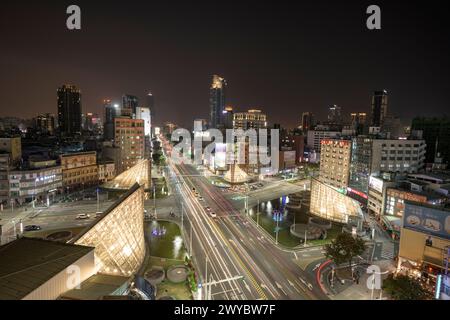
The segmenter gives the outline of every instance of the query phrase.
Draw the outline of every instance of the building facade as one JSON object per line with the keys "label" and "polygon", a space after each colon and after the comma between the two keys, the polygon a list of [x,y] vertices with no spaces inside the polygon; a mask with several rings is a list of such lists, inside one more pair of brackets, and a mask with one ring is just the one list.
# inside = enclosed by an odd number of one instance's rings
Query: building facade
{"label": "building facade", "polygon": [[267,129],[267,117],[261,110],[253,109],[252,110],[248,110],[248,112],[244,112],[234,113],[233,118],[233,129],[240,129],[245,130],[254,129],[258,130],[259,129]]}
{"label": "building facade", "polygon": [[319,179],[322,182],[342,190],[346,190],[348,186],[350,168],[351,152],[351,141],[347,140],[331,139],[326,139],[321,141],[321,155]]}
{"label": "building facade", "polygon": [[105,161],[103,162],[98,164],[98,177],[99,183],[104,183],[113,180],[116,176],[115,162],[113,161]]}
{"label": "building facade", "polygon": [[129,169],[135,165],[141,160],[144,159],[145,153],[145,127],[144,120],[120,117],[115,119],[115,145],[120,148],[120,167],[115,169],[118,174]]}
{"label": "building facade", "polygon": [[419,117],[414,119],[413,118],[411,130],[416,131],[421,131],[421,137],[425,140],[427,145],[426,160],[427,163],[433,163],[437,157],[442,157],[444,163],[450,163],[450,117],[434,118]]}
{"label": "building facade", "polygon": [[46,202],[48,203],[53,196],[54,195],[62,191],[63,183],[61,166],[57,165],[55,160],[52,166],[23,170],[12,170],[8,172],[9,188],[9,197],[11,201],[20,204],[34,200]]}
{"label": "building facade", "polygon": [[400,174],[415,173],[424,168],[426,145],[423,140],[388,139],[378,139],[368,136],[358,136],[352,140],[352,156],[349,186],[367,195],[370,176],[380,176],[384,173],[393,173]]}
{"label": "building facade", "polygon": [[70,85],[64,85],[57,89],[57,99],[58,119],[59,129],[61,134],[65,136],[72,136],[81,132],[81,116],[82,112],[81,99],[81,92],[76,86]]}
{"label": "building facade", "polygon": [[375,91],[372,97],[371,108],[370,127],[382,127],[384,123],[384,120],[388,113],[388,93],[385,89],[381,91]]}
{"label": "building facade", "polygon": [[425,162],[426,144],[424,140],[404,140],[400,139],[394,140],[374,139],[372,142],[372,150],[371,173],[376,174],[384,172],[411,173],[417,172],[424,167]]}
{"label": "building facade", "polygon": [[226,91],[227,83],[225,79],[217,75],[214,75],[210,89],[210,124],[211,128],[220,128],[223,123],[222,118],[223,111],[225,110],[226,100]]}
{"label": "building facade", "polygon": [[445,275],[448,268],[448,261],[450,246],[450,212],[448,209],[412,202],[405,202],[405,213],[403,217],[403,226],[401,230],[400,244],[398,264],[398,271],[405,269],[411,274],[419,278],[426,279],[430,283],[434,283],[440,285],[436,291],[439,295],[435,298],[449,300],[450,298],[450,281],[449,277]]}
{"label": "building facade", "polygon": [[302,115],[302,117],[300,129],[305,133],[314,128],[314,116],[312,112],[303,112]]}
{"label": "building facade", "polygon": [[37,116],[34,120],[35,129],[42,133],[47,133],[45,134],[53,135],[55,131],[56,126],[55,115],[48,113],[44,113],[46,114],[41,114]]}
{"label": "building facade", "polygon": [[367,119],[367,114],[362,112],[358,112],[360,113],[351,113],[350,115],[351,123],[351,127],[354,131],[356,135],[360,135],[366,133]]}
{"label": "building facade", "polygon": [[67,192],[68,191],[82,187],[86,187],[98,184],[99,180],[97,162],[97,154],[94,150],[93,152],[86,152],[70,154],[65,154],[60,156],[60,159],[63,176],[63,185]]}
{"label": "building facade", "polygon": [[126,117],[132,117],[136,115],[136,111],[139,106],[139,101],[138,97],[132,95],[126,94],[122,96],[122,103],[121,116]]}
{"label": "building facade", "polygon": [[17,165],[21,160],[22,156],[22,152],[21,137],[6,137],[4,138],[0,138],[0,151],[5,152],[10,154],[10,159],[12,162],[12,164]]}
{"label": "building facade", "polygon": [[342,109],[340,106],[336,105],[331,105],[333,106],[329,107],[327,121],[328,119],[328,124],[332,125],[341,126],[343,121],[342,116]]}
{"label": "building facade", "polygon": [[330,139],[339,137],[342,133],[339,131],[319,130],[315,129],[317,130],[309,130],[307,134],[307,146],[314,149],[316,152],[320,152],[321,148],[321,144],[322,140],[326,139]]}
{"label": "building facade", "polygon": [[113,140],[115,136],[114,123],[114,119],[118,117],[120,117],[121,111],[120,105],[116,104],[113,104],[110,99],[105,99],[103,102],[105,115],[104,130],[104,140],[107,141],[111,141]]}

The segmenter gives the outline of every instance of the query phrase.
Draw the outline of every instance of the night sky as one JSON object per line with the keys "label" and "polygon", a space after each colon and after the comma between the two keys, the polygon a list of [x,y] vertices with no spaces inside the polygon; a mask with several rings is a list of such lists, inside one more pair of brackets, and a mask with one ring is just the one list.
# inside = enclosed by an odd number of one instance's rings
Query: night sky
{"label": "night sky", "polygon": [[[155,96],[158,121],[169,120],[188,127],[194,118],[209,118],[209,88],[212,74],[219,74],[228,80],[227,103],[240,110],[258,107],[268,114],[270,122],[292,127],[299,125],[302,111],[314,111],[318,118],[325,118],[327,106],[335,104],[341,105],[345,113],[369,110],[371,91],[386,88],[390,94],[389,110],[400,117],[412,117],[416,115],[443,115],[449,108],[450,76],[450,22],[443,1],[423,1],[416,3],[409,1],[278,1],[274,2],[254,1],[106,1],[3,1],[0,5],[0,116],[32,117],[41,112],[56,112],[56,88],[65,83],[76,84],[82,91],[83,112],[102,112],[102,98],[109,98],[118,101],[124,92],[142,97],[150,90]],[[369,31],[366,27],[366,7],[371,4],[379,4],[382,11],[382,31]],[[80,5],[82,12],[82,31],[69,31],[66,27],[66,7],[71,4]]]}

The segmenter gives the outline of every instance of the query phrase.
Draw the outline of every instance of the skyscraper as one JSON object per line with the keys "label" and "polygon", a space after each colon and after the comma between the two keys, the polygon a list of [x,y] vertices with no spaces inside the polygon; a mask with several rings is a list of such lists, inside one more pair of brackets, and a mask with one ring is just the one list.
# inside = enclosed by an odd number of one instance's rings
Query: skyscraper
{"label": "skyscraper", "polygon": [[126,94],[122,96],[122,108],[121,115],[127,117],[132,117],[136,114],[136,110],[139,106],[139,101],[138,97],[132,95]]}
{"label": "skyscraper", "polygon": [[34,120],[34,124],[36,129],[42,133],[46,133],[51,135],[54,133],[56,125],[55,122],[55,117],[53,114],[45,113],[46,114],[41,114],[37,116]]}
{"label": "skyscraper", "polygon": [[311,129],[314,125],[314,116],[312,112],[303,112],[302,117],[301,126],[301,130],[302,128],[303,132],[306,132]]}
{"label": "skyscraper", "polygon": [[150,109],[150,113],[152,118],[152,122],[155,123],[156,118],[155,117],[157,113],[156,114],[155,105],[154,95],[150,92],[149,92],[146,97],[146,105],[145,107]]}
{"label": "skyscraper", "polygon": [[72,85],[64,85],[57,89],[57,95],[58,121],[59,123],[60,133],[61,135],[70,136],[81,132],[81,92],[76,86]]}
{"label": "skyscraper", "polygon": [[342,125],[342,118],[341,111],[341,107],[336,105],[334,105],[329,108],[328,119],[328,123],[334,125]]}
{"label": "skyscraper", "polygon": [[210,122],[211,128],[217,128],[221,126],[223,121],[223,111],[225,110],[226,96],[225,98],[226,90],[227,85],[226,80],[217,75],[214,74],[212,84],[210,90]]}
{"label": "skyscraper", "polygon": [[412,124],[412,131],[421,131],[421,135],[426,142],[427,147],[426,154],[426,163],[433,163],[438,158],[442,158],[445,164],[450,162],[450,117],[446,116],[442,117],[418,117],[413,119]]}
{"label": "skyscraper", "polygon": [[351,122],[351,126],[353,130],[355,130],[356,135],[363,134],[365,131],[367,119],[367,115],[368,114],[359,112],[360,113],[352,113],[350,114]]}
{"label": "skyscraper", "polygon": [[132,119],[125,117],[119,117],[114,119],[115,125],[115,145],[120,148],[120,166],[116,169],[118,174],[129,169],[138,163],[139,161],[144,159],[145,153],[145,125],[144,120],[138,119]]}
{"label": "skyscraper", "polygon": [[371,111],[371,115],[370,126],[373,127],[382,127],[384,122],[385,117],[387,116],[388,100],[388,92],[385,90],[381,91],[375,91],[373,97],[372,95]]}
{"label": "skyscraper", "polygon": [[233,127],[233,122],[234,114],[233,107],[229,106],[227,106],[223,112],[222,116],[223,118],[223,125],[225,129],[232,129]]}
{"label": "skyscraper", "polygon": [[114,119],[120,116],[121,112],[120,107],[118,104],[112,104],[111,100],[107,99],[106,98],[103,102],[105,113],[104,134],[104,139],[108,141],[109,141],[113,140],[115,135],[114,126]]}

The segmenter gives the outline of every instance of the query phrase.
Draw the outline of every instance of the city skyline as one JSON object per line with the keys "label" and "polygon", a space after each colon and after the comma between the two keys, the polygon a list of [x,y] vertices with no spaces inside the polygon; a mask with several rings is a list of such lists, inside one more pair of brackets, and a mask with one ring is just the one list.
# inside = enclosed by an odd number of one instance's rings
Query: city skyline
{"label": "city skyline", "polygon": [[[81,1],[78,5],[82,10],[82,30],[71,32],[65,28],[65,4],[51,4],[47,2],[27,5],[34,16],[22,11],[18,5],[9,4],[1,14],[2,26],[0,36],[9,44],[2,52],[0,82],[6,107],[1,109],[0,116],[21,116],[29,118],[45,112],[56,113],[56,88],[66,83],[75,84],[83,93],[83,111],[103,114],[102,101],[106,98],[119,102],[124,93],[136,95],[143,103],[149,90],[155,95],[161,121],[172,121],[182,126],[190,126],[194,118],[209,118],[209,88],[212,74],[219,74],[228,80],[227,103],[240,111],[255,108],[263,109],[271,123],[281,123],[289,128],[299,126],[303,112],[314,111],[317,118],[325,119],[328,106],[338,104],[346,116],[352,112],[370,112],[372,91],[387,89],[390,95],[389,110],[402,118],[410,118],[416,115],[442,115],[448,107],[446,93],[450,89],[446,76],[448,69],[448,45],[441,42],[448,34],[448,28],[442,28],[440,33],[429,33],[440,25],[439,19],[441,12],[435,12],[433,6],[423,8],[410,4],[406,13],[401,4],[380,4],[383,14],[383,30],[371,32],[365,28],[365,4],[349,4],[337,14],[338,4],[330,4],[276,7],[268,4],[251,6],[251,1],[240,6],[229,4],[212,17],[215,5],[179,5],[173,12],[164,4],[151,4],[133,3],[130,8],[134,15],[121,25],[110,23],[121,16],[121,5],[109,4],[105,10],[98,5]],[[205,27],[215,21],[232,21],[212,30]],[[131,43],[136,50],[122,50],[120,41]],[[20,95],[18,90],[26,90],[30,95]],[[192,19],[197,20],[195,24],[186,24]],[[24,19],[15,19],[20,14]]]}

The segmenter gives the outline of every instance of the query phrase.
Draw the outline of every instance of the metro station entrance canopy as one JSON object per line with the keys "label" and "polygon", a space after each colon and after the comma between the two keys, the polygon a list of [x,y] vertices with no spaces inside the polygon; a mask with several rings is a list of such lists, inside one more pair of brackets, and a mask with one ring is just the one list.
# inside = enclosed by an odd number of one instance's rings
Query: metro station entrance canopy
{"label": "metro station entrance canopy", "polygon": [[142,160],[133,167],[125,171],[116,177],[112,180],[102,185],[103,188],[107,189],[124,190],[129,190],[137,182],[140,186],[144,185],[144,189],[146,190],[150,189],[151,185],[151,162],[147,159]]}

